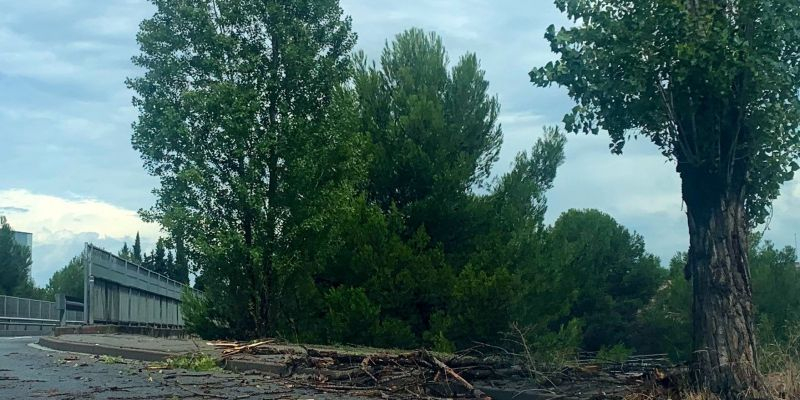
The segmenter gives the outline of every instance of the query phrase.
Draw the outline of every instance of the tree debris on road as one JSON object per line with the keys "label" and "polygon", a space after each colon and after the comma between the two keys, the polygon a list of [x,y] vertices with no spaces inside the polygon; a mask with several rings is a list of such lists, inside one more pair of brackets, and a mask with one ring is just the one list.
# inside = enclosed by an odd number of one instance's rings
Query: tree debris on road
{"label": "tree debris on road", "polygon": [[622,399],[633,387],[643,385],[653,374],[647,371],[620,372],[582,366],[560,368],[549,373],[547,379],[540,383],[530,375],[530,370],[521,361],[511,357],[438,354],[424,350],[405,352],[395,352],[372,349],[353,349],[315,348],[304,346],[281,345],[271,340],[246,344],[231,342],[208,342],[223,350],[223,358],[228,359],[235,355],[252,358],[268,357],[285,366],[279,378],[291,385],[313,389],[325,392],[396,399],[453,398],[491,400],[516,399]]}

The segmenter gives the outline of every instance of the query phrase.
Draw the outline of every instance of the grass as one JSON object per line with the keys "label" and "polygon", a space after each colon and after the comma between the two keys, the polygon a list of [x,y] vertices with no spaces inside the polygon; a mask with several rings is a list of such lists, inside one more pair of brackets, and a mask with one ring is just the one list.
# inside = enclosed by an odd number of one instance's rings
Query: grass
{"label": "grass", "polygon": [[794,328],[786,341],[777,341],[761,346],[759,354],[760,367],[764,375],[767,386],[772,391],[771,395],[777,399],[796,399],[800,398],[800,326]]}
{"label": "grass", "polygon": [[101,363],[110,364],[120,364],[124,363],[124,360],[120,357],[111,356],[105,355],[101,355],[99,359]]}
{"label": "grass", "polygon": [[[759,367],[763,376],[768,398],[776,400],[793,400],[800,399],[800,326],[784,341],[773,341],[759,346]],[[657,387],[645,388],[639,392],[630,394],[624,400],[719,400],[718,396],[706,391],[695,391],[687,389],[688,384],[682,384],[683,388],[676,388],[669,392]]]}
{"label": "grass", "polygon": [[198,372],[207,371],[214,371],[221,370],[216,358],[210,355],[201,352],[199,353],[192,353],[166,359],[163,363],[154,363],[149,365],[148,369],[184,369]]}

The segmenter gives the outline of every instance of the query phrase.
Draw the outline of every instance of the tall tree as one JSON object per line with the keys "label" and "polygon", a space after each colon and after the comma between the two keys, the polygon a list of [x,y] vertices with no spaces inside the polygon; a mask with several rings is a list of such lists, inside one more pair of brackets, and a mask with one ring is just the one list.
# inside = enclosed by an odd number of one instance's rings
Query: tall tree
{"label": "tall tree", "polygon": [[143,260],[142,257],[142,252],[140,235],[137,231],[134,243],[132,249],[132,260],[134,263],[141,264]]}
{"label": "tall tree", "polygon": [[489,83],[475,53],[466,53],[452,67],[441,38],[434,33],[427,33],[419,29],[411,29],[397,35],[383,50],[379,65],[369,65],[363,55],[358,56],[355,82],[359,100],[362,129],[368,133],[370,141],[368,148],[371,162],[368,172],[368,197],[386,211],[395,206],[410,219],[408,235],[414,234],[420,225],[425,225],[435,241],[457,242],[456,238],[446,237],[459,222],[451,220],[464,206],[467,196],[476,185],[485,184],[498,154],[502,140],[502,131],[498,121],[499,101],[488,92]]}
{"label": "tall tree", "polygon": [[570,131],[595,133],[604,128],[612,138],[611,150],[620,153],[626,140],[639,136],[647,137],[676,163],[687,213],[690,241],[687,270],[693,281],[693,373],[698,383],[728,399],[759,392],[763,387],[757,368],[750,273],[748,268],[747,241],[749,228],[764,220],[772,200],[778,196],[781,183],[792,178],[800,148],[800,73],[800,4],[795,0],[686,0],[556,0],[556,5],[578,24],[568,28],[549,27],[545,36],[559,59],[531,72],[531,80],[542,87],[554,83],[565,86],[578,104],[564,119]]}
{"label": "tall tree", "polygon": [[150,254],[145,257],[143,264],[144,267],[162,275],[169,276],[169,271],[167,267],[167,261],[166,256],[167,252],[164,239],[163,238],[159,238],[156,243],[156,247],[152,250]]}
{"label": "tall tree", "polygon": [[4,216],[0,216],[0,294],[7,295],[15,295],[25,288],[28,283],[32,284],[30,276],[30,268],[32,263],[31,256],[31,250],[26,246],[17,243],[14,238],[14,232]]}
{"label": "tall tree", "polygon": [[174,236],[181,236],[192,264],[204,266],[206,296],[214,314],[238,336],[271,335],[281,320],[290,320],[281,310],[283,303],[302,296],[283,295],[282,287],[306,282],[307,271],[316,267],[329,251],[337,216],[352,193],[350,180],[357,175],[357,135],[352,123],[352,97],[343,86],[351,74],[349,54],[355,40],[349,17],[344,16],[337,0],[201,0],[190,2],[155,0],[156,14],[142,23],[138,38],[142,53],[133,59],[146,73],[127,82],[137,95],[134,102],[141,115],[134,127],[133,145],[142,155],[147,171],[160,178],[157,205],[145,214],[148,219],[157,220]]}
{"label": "tall tree", "polygon": [[177,280],[176,277],[175,263],[175,259],[172,251],[167,251],[164,267],[166,272],[166,276],[173,280]]}

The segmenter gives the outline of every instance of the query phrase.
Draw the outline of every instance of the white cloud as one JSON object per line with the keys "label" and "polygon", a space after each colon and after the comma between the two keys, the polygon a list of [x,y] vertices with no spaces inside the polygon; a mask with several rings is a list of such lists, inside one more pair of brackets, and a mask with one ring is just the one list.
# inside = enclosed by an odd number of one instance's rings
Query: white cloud
{"label": "white cloud", "polygon": [[160,234],[160,227],[156,224],[143,222],[135,211],[124,209],[96,199],[78,198],[68,198],[32,193],[26,190],[16,189],[0,190],[0,213],[5,215],[13,229],[33,233],[34,244],[33,253],[33,275],[37,285],[45,285],[51,274],[80,252],[85,241],[90,241],[97,245],[116,251],[123,241],[131,242],[134,235],[139,231],[143,241],[143,247],[149,248]]}
{"label": "white cloud", "polygon": [[6,74],[30,78],[47,79],[63,79],[78,75],[79,70],[77,66],[65,60],[52,51],[32,41],[25,37],[0,26],[0,71]]}
{"label": "white cloud", "polygon": [[15,228],[34,233],[37,241],[47,243],[62,240],[64,236],[88,232],[97,232],[100,238],[124,238],[138,231],[147,236],[158,236],[160,229],[158,225],[143,222],[135,211],[125,209],[94,199],[71,199],[32,193],[26,190],[12,189],[8,190],[0,190],[0,207],[13,207],[28,210],[24,212],[13,213],[9,217]]}

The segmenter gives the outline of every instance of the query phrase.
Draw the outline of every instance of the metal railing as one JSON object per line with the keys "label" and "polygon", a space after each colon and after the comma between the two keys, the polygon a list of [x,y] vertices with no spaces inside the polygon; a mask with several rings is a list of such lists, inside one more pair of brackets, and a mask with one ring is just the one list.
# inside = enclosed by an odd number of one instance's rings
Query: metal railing
{"label": "metal railing", "polygon": [[103,249],[87,243],[84,254],[84,298],[86,314],[83,319],[89,324],[139,325],[169,327],[180,327],[184,325],[181,307],[181,298],[184,290],[191,289],[186,285],[131,262]]}
{"label": "metal railing", "polygon": [[667,354],[648,354],[632,355],[619,359],[605,359],[597,352],[581,352],[578,357],[577,364],[582,366],[593,365],[610,372],[642,372],[650,370],[654,368],[668,368],[674,365]]}
{"label": "metal railing", "polygon": [[[0,321],[17,321],[21,322],[28,321],[35,323],[52,322],[56,324],[59,322],[59,313],[54,302],[0,295]],[[83,321],[83,311],[68,310],[66,313],[66,321],[70,323],[77,323]]]}

